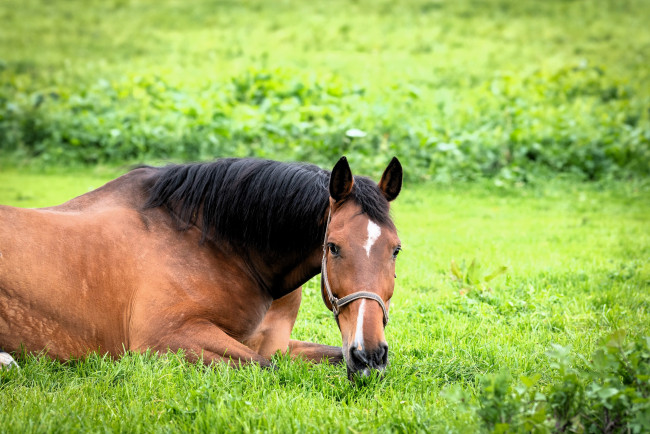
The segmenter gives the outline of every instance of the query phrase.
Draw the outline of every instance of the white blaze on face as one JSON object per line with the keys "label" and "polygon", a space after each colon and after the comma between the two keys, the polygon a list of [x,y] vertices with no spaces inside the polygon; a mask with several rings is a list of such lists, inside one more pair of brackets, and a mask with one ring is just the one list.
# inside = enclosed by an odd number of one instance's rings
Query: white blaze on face
{"label": "white blaze on face", "polygon": [[378,238],[381,234],[381,228],[376,224],[369,219],[367,228],[368,236],[366,242],[364,246],[368,257],[370,257],[370,251],[373,245]]}
{"label": "white blaze on face", "polygon": [[356,348],[361,351],[363,346],[363,318],[365,311],[365,304],[366,300],[362,299],[359,307],[357,320],[356,327],[355,336],[353,345],[359,348]]}

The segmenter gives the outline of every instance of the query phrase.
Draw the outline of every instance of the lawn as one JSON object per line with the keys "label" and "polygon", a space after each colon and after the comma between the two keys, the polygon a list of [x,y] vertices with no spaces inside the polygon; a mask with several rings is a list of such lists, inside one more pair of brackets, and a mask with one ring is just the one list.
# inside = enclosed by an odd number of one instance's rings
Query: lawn
{"label": "lawn", "polygon": [[[0,373],[0,422],[7,431],[203,431],[207,430],[266,431],[459,431],[494,428],[494,418],[483,408],[491,396],[489,380],[511,388],[500,401],[518,404],[509,410],[493,405],[512,429],[553,427],[552,392],[566,378],[553,363],[558,351],[567,352],[561,359],[576,371],[585,388],[594,381],[589,373],[600,372],[589,361],[612,332],[625,331],[625,345],[650,334],[650,268],[648,263],[650,240],[650,191],[645,183],[581,184],[558,181],[538,187],[500,188],[487,183],[446,186],[428,184],[408,185],[392,209],[405,249],[399,259],[397,287],[387,333],[391,356],[386,377],[361,384],[349,383],[342,366],[316,366],[279,358],[277,371],[264,371],[254,367],[234,370],[221,366],[206,368],[189,364],[175,356],[130,355],[116,362],[95,355],[81,362],[62,364],[31,356],[20,360],[22,370]],[[0,203],[22,206],[53,205],[100,185],[113,175],[109,173],[37,174],[11,170],[0,173]],[[316,279],[307,284],[303,303],[293,337],[337,345],[341,340],[330,312],[322,304]],[[540,405],[515,391],[531,380],[531,390],[549,396],[543,416],[538,415]],[[473,259],[480,263],[475,280],[462,284],[452,277],[452,260],[466,275]],[[506,265],[506,272],[488,283],[479,280]],[[597,424],[582,416],[576,424]]]}

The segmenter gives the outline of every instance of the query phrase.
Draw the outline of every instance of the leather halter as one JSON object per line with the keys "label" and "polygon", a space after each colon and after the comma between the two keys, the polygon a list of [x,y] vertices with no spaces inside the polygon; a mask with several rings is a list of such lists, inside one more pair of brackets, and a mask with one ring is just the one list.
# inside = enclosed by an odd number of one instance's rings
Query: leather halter
{"label": "leather halter", "polygon": [[323,246],[322,266],[321,275],[321,279],[326,290],[328,299],[332,307],[332,311],[338,324],[338,318],[341,308],[356,300],[364,298],[377,301],[382,309],[383,313],[383,320],[384,328],[387,324],[389,319],[387,309],[384,302],[381,297],[374,293],[366,291],[360,291],[353,293],[341,298],[340,299],[333,295],[329,282],[327,270],[327,242],[329,226],[331,219],[332,212],[330,207],[327,221]]}

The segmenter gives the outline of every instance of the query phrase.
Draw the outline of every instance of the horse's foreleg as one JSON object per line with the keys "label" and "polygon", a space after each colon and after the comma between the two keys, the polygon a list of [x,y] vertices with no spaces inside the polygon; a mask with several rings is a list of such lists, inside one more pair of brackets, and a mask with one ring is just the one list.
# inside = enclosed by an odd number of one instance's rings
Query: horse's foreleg
{"label": "horse's foreleg", "polygon": [[341,347],[337,347],[293,340],[289,339],[296,319],[301,301],[302,289],[301,287],[279,299],[274,300],[263,320],[251,337],[244,342],[248,346],[263,356],[269,358],[278,351],[287,352],[293,357],[302,357],[310,361],[317,362],[327,360],[331,363],[339,363],[343,361],[343,357]]}
{"label": "horse's foreleg", "polygon": [[263,367],[271,367],[271,361],[240,342],[231,337],[218,327],[212,323],[200,321],[187,324],[160,340],[154,345],[140,345],[138,349],[153,348],[157,351],[162,352],[169,350],[173,351],[184,350],[189,361],[201,361],[206,364],[224,361],[234,366],[256,363]]}
{"label": "horse's foreleg", "polygon": [[289,352],[292,357],[302,357],[313,362],[321,362],[325,360],[332,364],[341,363],[344,361],[343,355],[341,347],[294,340],[290,340],[289,345]]}
{"label": "horse's foreleg", "polygon": [[252,335],[244,343],[263,356],[269,358],[278,351],[285,352],[289,344],[290,335],[295,322],[301,301],[302,288],[299,288],[279,299],[273,301],[263,320]]}

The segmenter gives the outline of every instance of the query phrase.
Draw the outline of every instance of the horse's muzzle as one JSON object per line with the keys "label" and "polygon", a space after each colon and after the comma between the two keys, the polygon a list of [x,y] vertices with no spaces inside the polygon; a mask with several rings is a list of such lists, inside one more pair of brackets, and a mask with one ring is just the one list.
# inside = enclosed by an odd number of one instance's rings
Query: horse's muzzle
{"label": "horse's muzzle", "polygon": [[353,347],[350,348],[348,353],[347,364],[348,376],[350,380],[355,376],[368,377],[374,370],[382,374],[388,364],[388,346],[386,342],[381,342],[375,348],[370,350]]}

